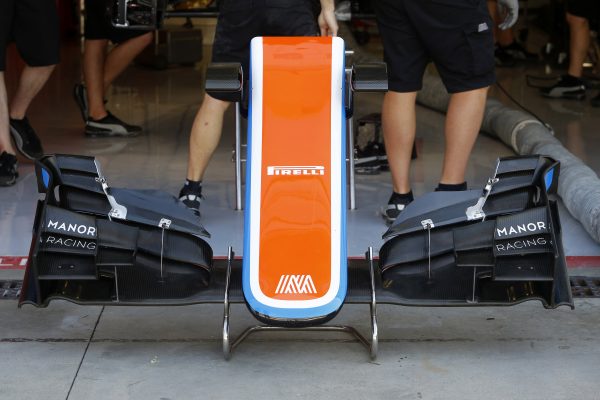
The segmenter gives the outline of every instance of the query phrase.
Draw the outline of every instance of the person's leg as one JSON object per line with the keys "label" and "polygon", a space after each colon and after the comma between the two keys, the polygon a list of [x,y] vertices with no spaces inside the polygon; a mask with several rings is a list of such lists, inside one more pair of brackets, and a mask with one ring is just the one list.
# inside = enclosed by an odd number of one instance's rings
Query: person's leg
{"label": "person's leg", "polygon": [[16,183],[18,172],[17,170],[18,166],[15,149],[12,144],[9,132],[9,118],[7,97],[4,78],[4,72],[0,69],[0,186],[10,186]]}
{"label": "person's leg", "polygon": [[510,29],[503,30],[499,29],[497,31],[496,40],[498,44],[502,47],[507,47],[511,45],[515,42],[515,40],[512,28]]}
{"label": "person's leg", "polygon": [[10,138],[9,129],[9,120],[8,105],[7,96],[4,78],[4,72],[0,70],[0,153],[5,151],[9,153],[14,155],[16,152],[13,146]]}
{"label": "person's leg", "polygon": [[590,29],[588,19],[571,14],[567,12],[566,17],[570,32],[569,55],[569,61],[568,74],[574,77],[580,78],[582,76],[583,68],[583,64],[587,55],[590,43]]}
{"label": "person's leg", "polygon": [[455,185],[465,183],[465,174],[470,155],[480,129],[483,118],[488,88],[487,87],[479,89],[452,94],[449,103],[445,124],[445,152],[442,172],[440,183]]}
{"label": "person's leg", "polygon": [[[179,193],[180,201],[199,215],[202,197],[202,180],[211,158],[220,140],[224,114],[230,103],[236,101],[236,96],[221,94],[213,96],[205,93],[202,103],[197,113],[190,133],[188,166],[185,182]],[[241,64],[245,77],[248,78],[250,53],[249,43],[253,37],[264,35],[264,14],[256,2],[238,1],[225,2],[220,10],[215,32],[211,58],[213,62],[236,62]]]}
{"label": "person's leg", "polygon": [[393,189],[395,193],[405,194],[411,191],[410,178],[410,167],[412,152],[416,131],[416,117],[415,110],[416,92],[411,92],[405,93],[389,91],[384,98],[382,110],[382,126],[384,137],[385,147],[392,179]]}
{"label": "person's leg", "polygon": [[12,23],[12,36],[21,57],[26,65],[21,73],[17,87],[9,108],[9,119],[10,131],[17,150],[30,159],[37,159],[43,155],[43,149],[39,138],[27,119],[26,113],[31,103],[47,81],[59,60],[60,51],[59,22],[55,1],[49,0],[21,0],[15,2],[15,11]]}
{"label": "person's leg", "polygon": [[4,76],[4,71],[6,67],[6,48],[13,35],[11,28],[11,24],[13,19],[15,0],[0,2],[0,155],[4,150],[15,155],[15,150],[12,146],[9,130],[8,104]]}
{"label": "person's leg", "polygon": [[416,119],[415,110],[416,92],[422,88],[422,78],[427,65],[431,58],[413,20],[415,7],[420,2],[391,0],[380,0],[375,3],[376,17],[384,48],[384,60],[388,66],[388,82],[389,90],[385,95],[382,110],[382,126],[385,148],[391,173],[393,190],[386,205],[381,209],[381,214],[387,223],[392,224],[404,209],[413,199],[410,181],[410,165],[416,129]]}
{"label": "person's leg", "polygon": [[108,39],[103,39],[93,40],[87,39],[85,42],[85,47],[83,61],[83,69],[85,85],[87,90],[88,112],[89,117],[96,120],[104,118],[107,114],[104,104],[104,69]]}
{"label": "person's leg", "polygon": [[[586,88],[582,78],[583,66],[590,44],[590,29],[589,22],[586,18],[579,16],[567,11],[566,16],[566,20],[568,24],[570,33],[569,54],[569,64],[567,74],[562,76],[557,83],[549,87],[541,89],[541,94],[547,97],[554,98],[570,98],[580,100],[584,99],[586,94]],[[582,12],[578,8],[576,12]],[[569,3],[572,4],[582,4],[580,3]]]}
{"label": "person's leg", "polygon": [[127,67],[153,40],[153,32],[148,32],[144,34],[125,41],[112,48],[106,57],[104,64],[104,73],[103,80],[104,90],[105,92],[112,83]]}
{"label": "person's leg", "polygon": [[392,179],[393,191],[386,206],[381,209],[382,216],[388,224],[393,223],[408,204],[413,201],[410,179],[410,165],[412,157],[412,152],[416,131],[416,112],[415,108],[416,98],[416,92],[402,92],[388,91],[384,98],[382,109],[382,126],[384,137],[385,148]]}
{"label": "person's leg", "polygon": [[44,85],[54,69],[55,65],[43,66],[31,66],[27,65],[23,70],[20,77],[16,92],[9,108],[9,116],[10,132],[17,148],[23,155],[30,159],[36,159],[44,155],[44,153],[41,142],[26,116],[27,110],[31,102]]}
{"label": "person's leg", "polygon": [[498,8],[497,0],[488,0],[487,5],[494,24],[492,32],[494,37],[496,66],[501,67],[507,67],[514,66],[519,61],[535,61],[539,59],[538,54],[528,51],[525,44],[516,40],[514,27],[507,29],[500,29],[498,25],[504,20],[506,12],[502,13]]}
{"label": "person's leg", "polygon": [[186,181],[179,193],[179,199],[184,205],[192,210],[199,216],[202,198],[202,180],[209,162],[220,140],[223,123],[224,114],[230,103],[225,101],[214,98],[205,93],[204,98],[195,118],[191,131],[189,145],[189,153],[187,177]]}
{"label": "person's leg", "polygon": [[78,106],[87,131],[87,125],[90,120],[90,102],[92,103],[94,118],[98,119],[107,115],[104,105],[104,95],[103,88],[104,66],[111,28],[110,18],[105,14],[105,1],[89,0],[85,0],[84,41],[84,47],[82,65],[83,82],[75,84],[73,92],[74,99]]}
{"label": "person's leg", "polygon": [[201,181],[203,177],[208,164],[220,140],[223,122],[223,117],[225,112],[229,106],[229,102],[216,99],[206,94],[196,116],[191,130],[189,146],[189,154],[187,178],[190,181]]}
{"label": "person's leg", "polygon": [[[107,55],[108,39],[86,39],[84,55],[84,72],[85,86],[87,90],[87,108],[86,135],[93,137],[136,136],[142,131],[142,127],[128,124],[113,115],[105,107],[105,94],[108,87],[112,82],[130,63],[137,54],[151,41],[152,33],[146,33],[124,41],[115,46]],[[76,87],[76,99],[78,96],[77,90],[82,90]]]}
{"label": "person's leg", "polygon": [[13,155],[16,153],[10,138],[9,123],[8,106],[8,102],[4,76],[4,71],[6,67],[6,48],[13,34],[10,27],[13,19],[15,0],[0,2],[0,154],[5,151]]}
{"label": "person's leg", "polygon": [[116,77],[120,75],[131,62],[152,40],[152,31],[145,34],[126,41],[114,47],[107,55],[106,50],[108,43],[108,39],[92,40],[85,40],[85,50],[83,54],[83,71],[88,100],[89,116],[93,119],[97,120],[106,117],[107,113],[104,103],[104,94]]}
{"label": "person's leg", "polygon": [[[235,96],[221,95],[210,96],[206,92],[197,113],[190,133],[188,166],[185,182],[179,193],[180,201],[198,214],[202,197],[202,182],[206,169],[215,150],[220,140],[224,114],[231,102],[236,101]],[[211,58],[213,62],[239,62],[242,66],[243,72],[248,78],[250,52],[249,45],[251,38],[261,35],[261,29],[264,30],[262,21],[265,16],[256,10],[261,8],[251,2],[236,1],[224,3],[217,21]]]}
{"label": "person's leg", "polygon": [[49,66],[34,67],[26,66],[22,71],[16,93],[11,103],[9,113],[11,119],[23,119],[31,102],[47,81],[55,67],[53,64]]}

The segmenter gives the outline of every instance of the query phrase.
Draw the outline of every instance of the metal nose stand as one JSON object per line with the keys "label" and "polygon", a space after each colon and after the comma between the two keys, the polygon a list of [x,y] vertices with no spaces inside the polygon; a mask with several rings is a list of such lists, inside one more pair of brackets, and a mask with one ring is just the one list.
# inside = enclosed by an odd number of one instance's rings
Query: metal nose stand
{"label": "metal nose stand", "polygon": [[[253,326],[247,329],[236,339],[230,338],[230,296],[233,256],[233,252],[230,247],[228,257],[224,303],[223,334],[223,350],[226,360],[230,357],[233,350],[252,333],[262,331],[332,331],[349,333],[369,349],[372,358],[376,357],[378,347],[376,313],[375,280],[372,250],[367,251],[370,281],[366,277],[366,269],[362,269],[363,284],[370,290],[371,328],[372,340],[368,340],[353,327],[336,325],[318,325],[334,317],[342,301],[348,301],[347,272],[348,266],[335,261],[334,269],[341,269],[344,278],[331,285],[338,292],[334,294],[335,301],[318,299],[322,304],[316,307],[317,302],[296,302],[306,313],[289,312],[296,317],[283,317],[287,306],[269,305],[257,301],[259,308],[255,307],[252,290],[256,286],[244,287],[251,292],[246,294],[246,301],[250,310],[262,321],[266,321],[264,325]],[[350,157],[339,161],[349,164],[350,208],[355,206],[353,174],[354,167],[352,132],[352,120],[347,120],[352,117],[353,92],[387,92],[387,72],[385,64],[379,63],[360,65],[354,65],[352,69],[344,70],[341,54],[343,42],[337,38],[330,43],[323,43],[328,50],[335,51],[335,63],[328,68],[335,66],[336,70],[331,76],[332,88],[321,87],[335,96],[335,111],[330,111],[335,118],[328,128],[335,129],[335,138],[345,145],[350,147]],[[210,78],[207,70],[207,93],[211,87],[216,90],[232,91],[227,87],[235,87],[236,92],[242,92],[243,81],[240,77],[239,66],[229,66],[222,64],[210,74],[214,79]],[[240,122],[241,106],[236,104],[236,143],[234,159],[236,166],[236,209],[241,209],[241,183],[242,151]],[[260,38],[252,42],[252,48],[260,54],[266,44]],[[250,87],[249,101],[263,101],[261,91],[253,91]],[[337,175],[344,176],[345,168],[337,165],[333,172]],[[252,175],[263,166],[252,164]],[[246,159],[250,159],[250,154],[254,154],[249,145]],[[291,64],[285,68],[296,71],[297,66]],[[247,181],[246,193],[251,193],[251,187]],[[303,48],[303,51],[321,51],[317,49]],[[369,302],[363,298],[356,303]],[[258,106],[252,113],[260,113]],[[277,326],[281,324],[301,327]],[[253,134],[262,135],[262,130]],[[343,262],[347,262],[344,251]],[[263,78],[257,74],[257,81]],[[257,144],[253,139],[248,143]],[[345,134],[348,140],[341,139]],[[341,281],[345,286],[342,292]],[[345,92],[340,94],[339,87]],[[336,150],[336,154],[340,155],[340,150]],[[258,74],[259,69],[252,72]],[[326,203],[331,199],[323,199]],[[242,279],[248,279],[245,274]],[[244,97],[240,96],[238,102]]]}
{"label": "metal nose stand", "polygon": [[224,359],[229,360],[233,351],[248,337],[255,332],[281,332],[285,331],[328,332],[341,332],[349,334],[353,336],[369,350],[371,360],[375,360],[378,352],[378,331],[376,307],[375,281],[373,257],[373,251],[370,246],[364,256],[369,263],[371,298],[370,305],[371,327],[371,339],[370,341],[359,332],[354,327],[341,325],[332,325],[305,327],[296,328],[261,325],[252,326],[243,331],[237,338],[232,340],[230,336],[230,309],[229,294],[231,275],[231,268],[234,257],[234,253],[231,247],[229,247],[225,286],[223,327],[222,338]]}

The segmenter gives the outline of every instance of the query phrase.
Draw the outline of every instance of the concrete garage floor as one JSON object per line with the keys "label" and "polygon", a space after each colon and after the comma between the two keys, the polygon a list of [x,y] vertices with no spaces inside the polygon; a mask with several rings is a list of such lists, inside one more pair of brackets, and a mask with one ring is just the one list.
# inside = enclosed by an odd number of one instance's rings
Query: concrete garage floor
{"label": "concrete garage floor", "polygon": [[[202,305],[182,307],[83,307],[57,300],[44,310],[28,306],[18,310],[15,300],[0,300],[0,399],[219,399],[223,398],[398,399],[600,399],[600,299],[577,299],[574,309],[545,310],[535,302],[504,308],[416,308],[382,305],[378,307],[380,346],[378,359],[371,363],[366,350],[349,336],[327,333],[271,333],[252,336],[235,351],[230,361],[224,361],[221,349],[222,305]],[[73,44],[64,47],[63,62],[31,108],[30,117],[48,152],[96,155],[112,185],[163,189],[176,194],[184,177],[187,158],[187,136],[201,97],[202,68],[173,67],[163,72],[133,67],[116,83],[108,97],[110,109],[129,122],[143,124],[147,132],[138,138],[105,140],[83,138],[83,124],[71,96],[71,87],[79,78],[78,48]],[[600,111],[583,102],[543,99],[523,82],[525,73],[542,73],[541,66],[498,71],[500,79],[514,97],[555,126],[557,137],[596,172],[600,171],[598,156]],[[36,195],[32,163],[20,158],[20,179],[15,187],[0,189],[0,280],[22,279],[23,270],[16,261],[28,254]],[[242,214],[233,210],[233,167],[230,163],[233,125],[231,112],[226,121],[224,138],[206,177],[205,227],[214,235],[211,243],[217,255],[224,255],[230,243],[241,256]],[[385,227],[377,212],[390,194],[389,173],[372,176],[357,176],[357,210],[348,212],[350,254],[361,255],[369,244],[378,249]],[[413,166],[414,190],[419,195],[434,189],[439,174],[443,147],[441,136],[443,115],[419,107],[418,122],[419,157]],[[571,263],[571,275],[600,275],[600,248],[565,210],[561,209],[566,255],[587,262]],[[481,186],[493,170],[496,157],[513,153],[508,147],[482,134],[474,151],[468,175],[470,187]],[[346,305],[333,323],[353,325],[367,336],[369,328],[368,306]],[[232,306],[232,336],[255,322],[243,305]],[[380,110],[381,95],[361,95],[356,102],[358,116]],[[18,66],[11,64],[6,75],[10,93]],[[507,100],[494,89],[492,95]]]}
{"label": "concrete garage floor", "polygon": [[[67,303],[55,303],[45,310],[29,308],[17,311],[12,301],[0,301],[3,328],[0,335],[0,399],[229,399],[233,398],[368,399],[599,399],[600,386],[597,365],[600,358],[600,339],[598,335],[600,300],[577,300],[575,312],[565,308],[550,311],[532,303],[509,308],[446,309],[379,306],[381,344],[378,359],[370,363],[367,351],[356,342],[336,334],[280,333],[252,337],[235,351],[230,362],[222,358],[220,336],[221,306],[126,308],[80,307]],[[364,333],[369,332],[367,307],[346,306],[334,322],[354,325]],[[254,322],[242,305],[233,308],[233,333]]]}

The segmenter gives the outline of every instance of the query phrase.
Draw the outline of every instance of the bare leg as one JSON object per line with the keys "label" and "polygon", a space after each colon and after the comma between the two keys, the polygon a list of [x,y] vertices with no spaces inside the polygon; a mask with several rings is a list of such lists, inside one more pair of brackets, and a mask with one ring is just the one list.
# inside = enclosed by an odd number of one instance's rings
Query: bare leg
{"label": "bare leg", "polygon": [[496,34],[497,42],[498,44],[505,47],[511,45],[515,40],[512,28],[510,28],[505,30],[497,29],[497,36]]}
{"label": "bare leg", "polygon": [[4,76],[4,72],[0,70],[0,154],[4,151],[14,155],[16,152],[12,144],[9,133],[9,125],[8,108],[7,95],[5,85]]}
{"label": "bare leg", "polygon": [[10,109],[10,117],[14,119],[23,119],[31,102],[44,85],[50,76],[55,66],[50,66],[36,67],[26,66],[22,71],[16,93],[12,101]]}
{"label": "bare leg", "polygon": [[567,13],[566,18],[570,31],[569,57],[570,56],[568,72],[569,75],[580,78],[582,76],[583,66],[590,44],[590,29],[588,19],[580,17]]}
{"label": "bare leg", "polygon": [[207,166],[220,140],[223,121],[223,116],[230,103],[216,99],[206,94],[196,116],[191,131],[187,179],[194,181],[202,180]]}
{"label": "bare leg", "polygon": [[115,79],[122,73],[138,54],[153,41],[153,33],[149,32],[139,36],[128,40],[116,46],[111,50],[106,58],[104,65],[104,72],[103,81],[105,92]]}
{"label": "bare leg", "polygon": [[86,40],[84,53],[83,68],[85,84],[87,91],[89,113],[89,117],[96,120],[104,118],[107,114],[104,104],[104,86],[103,82],[105,58],[106,58],[106,49],[108,44],[108,40],[104,39],[98,40]]}
{"label": "bare leg", "polygon": [[487,2],[488,10],[492,19],[494,26],[492,27],[492,31],[494,39],[494,43],[498,43],[498,37],[497,37],[499,29],[498,30],[497,23],[498,19],[499,21],[498,13],[497,4],[495,0],[488,0]]}
{"label": "bare leg", "polygon": [[116,46],[107,54],[108,40],[86,40],[84,55],[84,74],[88,97],[89,116],[95,120],[103,119],[107,114],[104,103],[105,93],[116,77],[120,75],[131,62],[152,40],[152,31],[142,35],[126,41]]}
{"label": "bare leg", "polygon": [[488,87],[474,90],[452,94],[450,100],[445,123],[445,139],[446,141],[443,168],[440,182],[446,184],[459,184],[464,182],[466,169],[471,152],[474,145],[480,129],[483,117]]}
{"label": "bare leg", "polygon": [[410,167],[412,150],[416,132],[416,117],[415,110],[416,92],[402,93],[390,91],[386,93],[383,104],[382,113],[382,125],[387,156],[392,177],[393,189],[395,193],[407,193],[411,190],[410,179]]}

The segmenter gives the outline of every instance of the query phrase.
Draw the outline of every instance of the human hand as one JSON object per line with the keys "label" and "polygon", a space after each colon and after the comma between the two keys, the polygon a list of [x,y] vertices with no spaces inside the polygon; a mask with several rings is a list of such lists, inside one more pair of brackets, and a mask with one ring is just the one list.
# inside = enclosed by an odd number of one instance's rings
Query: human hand
{"label": "human hand", "polygon": [[320,30],[321,36],[336,36],[338,31],[338,26],[334,11],[333,9],[322,9],[322,10],[318,18],[318,23]]}
{"label": "human hand", "polygon": [[503,22],[498,25],[501,30],[505,30],[513,26],[516,22],[518,18],[519,6],[518,0],[497,0],[498,4],[498,7],[502,9],[506,14]]}

